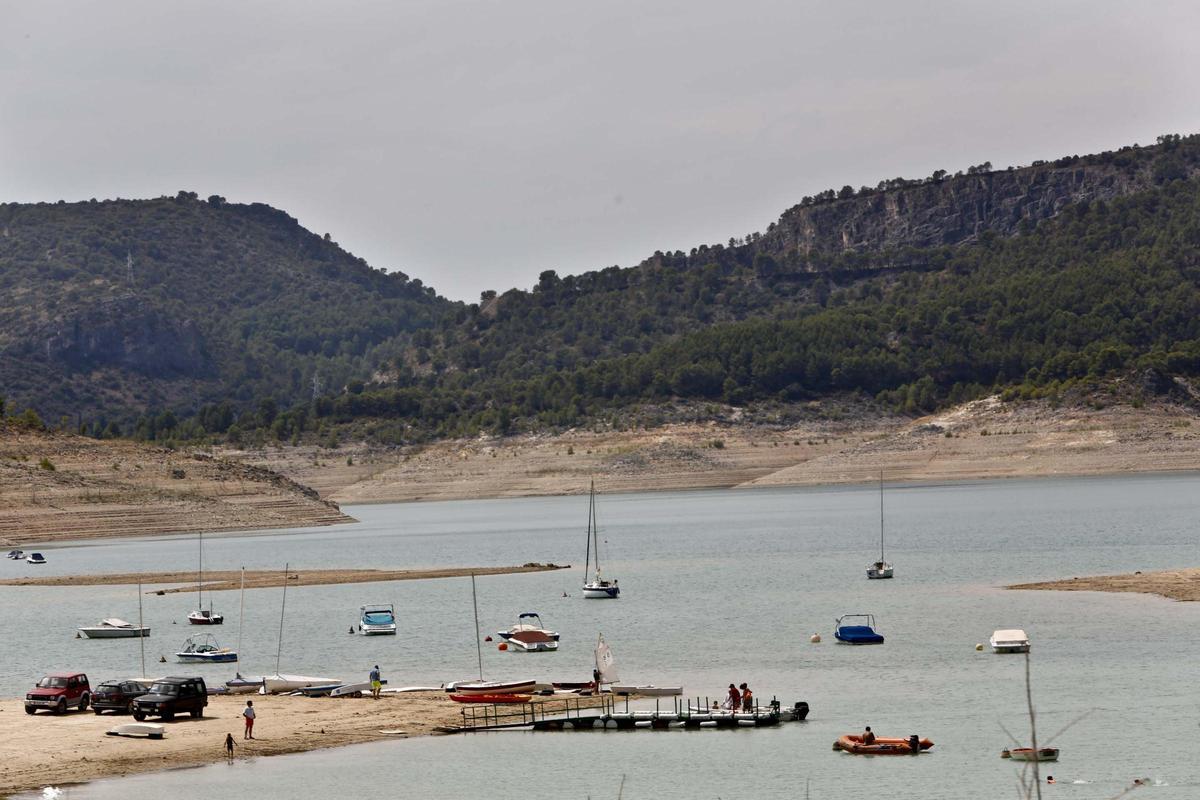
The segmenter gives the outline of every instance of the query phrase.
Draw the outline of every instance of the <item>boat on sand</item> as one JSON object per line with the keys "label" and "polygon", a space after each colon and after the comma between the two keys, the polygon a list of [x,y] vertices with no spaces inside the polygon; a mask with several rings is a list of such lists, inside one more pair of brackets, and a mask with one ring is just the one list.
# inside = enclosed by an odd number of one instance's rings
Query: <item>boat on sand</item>
{"label": "boat on sand", "polygon": [[460,703],[503,704],[521,704],[530,702],[532,696],[528,694],[503,693],[495,694],[461,694],[453,693],[448,696],[452,701]]}

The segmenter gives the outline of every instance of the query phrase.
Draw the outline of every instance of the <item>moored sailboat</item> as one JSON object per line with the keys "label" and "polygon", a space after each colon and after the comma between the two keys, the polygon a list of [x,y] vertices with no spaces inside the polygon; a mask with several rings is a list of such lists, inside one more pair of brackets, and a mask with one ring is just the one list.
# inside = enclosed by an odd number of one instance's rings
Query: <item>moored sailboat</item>
{"label": "moored sailboat", "polygon": [[210,605],[208,609],[203,609],[203,557],[202,532],[199,532],[199,557],[197,590],[198,596],[197,609],[188,614],[188,623],[196,625],[218,625],[223,624],[224,616],[216,613],[212,610],[212,600],[210,591]]}
{"label": "moored sailboat", "polygon": [[893,578],[893,566],[885,560],[884,547],[884,524],[883,501],[883,473],[881,470],[879,487],[880,491],[880,558],[867,568],[867,575],[869,579],[888,579]]}
{"label": "moored sailboat", "polygon": [[[587,599],[616,599],[621,595],[617,580],[605,580],[602,576],[600,564],[599,551],[598,525],[596,521],[594,480],[590,484],[588,525],[587,536],[587,549],[585,559],[585,583],[582,590],[583,597]],[[591,580],[586,579],[593,562],[595,567],[593,576]]]}

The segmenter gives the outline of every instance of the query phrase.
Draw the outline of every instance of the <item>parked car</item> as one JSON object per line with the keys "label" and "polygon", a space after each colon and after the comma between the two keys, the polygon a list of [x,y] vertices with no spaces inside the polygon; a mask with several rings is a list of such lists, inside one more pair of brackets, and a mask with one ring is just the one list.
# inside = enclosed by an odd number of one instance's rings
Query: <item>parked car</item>
{"label": "parked car", "polygon": [[90,700],[90,687],[86,674],[75,672],[53,672],[42,677],[37,683],[35,688],[26,695],[24,707],[27,714],[34,714],[40,708],[47,709],[59,714],[65,713],[69,707],[76,707],[81,711],[87,710]]}
{"label": "parked car", "polygon": [[92,694],[91,703],[94,712],[98,715],[105,711],[112,711],[118,713],[134,713],[134,701],[137,697],[147,694],[152,683],[148,681],[124,680],[122,681],[107,681],[99,685]]}
{"label": "parked car", "polygon": [[188,712],[195,718],[201,717],[207,704],[207,688],[202,677],[167,677],[155,681],[147,693],[134,699],[132,713],[136,720],[141,721],[150,716],[157,716],[169,721],[177,714]]}

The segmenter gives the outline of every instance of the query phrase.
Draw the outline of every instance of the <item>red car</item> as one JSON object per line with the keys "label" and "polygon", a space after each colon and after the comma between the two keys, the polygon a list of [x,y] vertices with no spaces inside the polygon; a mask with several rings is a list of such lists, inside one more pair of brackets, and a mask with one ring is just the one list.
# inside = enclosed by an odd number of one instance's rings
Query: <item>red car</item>
{"label": "red car", "polygon": [[38,681],[35,688],[26,695],[24,707],[27,714],[34,714],[40,708],[47,709],[59,714],[65,713],[70,706],[82,711],[86,710],[90,701],[90,686],[86,674],[74,672],[54,672],[46,675]]}

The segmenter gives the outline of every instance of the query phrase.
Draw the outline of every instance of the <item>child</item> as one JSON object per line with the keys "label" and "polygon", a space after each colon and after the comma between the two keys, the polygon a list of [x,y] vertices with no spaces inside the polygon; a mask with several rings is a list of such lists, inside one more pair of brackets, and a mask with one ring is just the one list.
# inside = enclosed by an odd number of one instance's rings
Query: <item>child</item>
{"label": "child", "polygon": [[252,700],[248,700],[242,714],[245,720],[244,739],[253,739],[253,727],[256,715]]}
{"label": "child", "polygon": [[226,750],[228,760],[232,761],[235,747],[235,743],[231,733],[227,733],[224,745]]}

